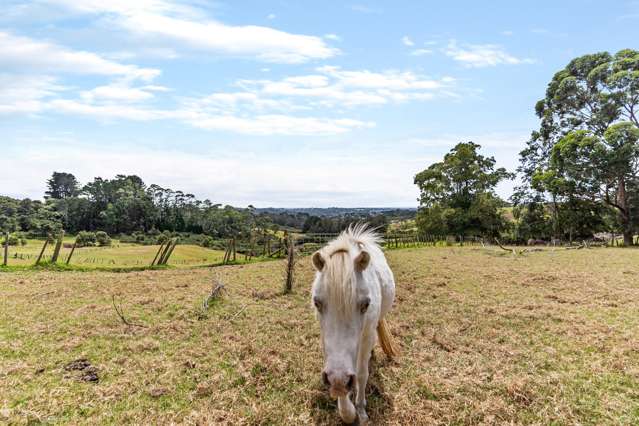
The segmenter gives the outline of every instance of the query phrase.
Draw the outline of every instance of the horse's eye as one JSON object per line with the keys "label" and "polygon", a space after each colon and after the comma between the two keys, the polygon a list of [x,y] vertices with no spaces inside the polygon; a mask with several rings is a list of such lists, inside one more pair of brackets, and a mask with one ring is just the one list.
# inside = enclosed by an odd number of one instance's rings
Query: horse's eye
{"label": "horse's eye", "polygon": [[370,299],[368,298],[366,298],[360,305],[360,311],[363,315],[367,310],[368,308],[370,303]]}
{"label": "horse's eye", "polygon": [[320,312],[322,311],[322,303],[321,301],[317,299],[313,299],[314,304],[319,313]]}

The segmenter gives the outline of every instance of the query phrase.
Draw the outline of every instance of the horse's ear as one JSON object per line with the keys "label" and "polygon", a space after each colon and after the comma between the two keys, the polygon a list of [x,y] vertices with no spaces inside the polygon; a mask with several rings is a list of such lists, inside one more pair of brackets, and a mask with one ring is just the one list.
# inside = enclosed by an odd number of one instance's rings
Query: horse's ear
{"label": "horse's ear", "polygon": [[325,265],[325,261],[320,251],[316,251],[312,256],[312,262],[315,268],[318,272],[322,271]]}
{"label": "horse's ear", "polygon": [[355,266],[356,270],[360,272],[366,269],[368,266],[370,262],[370,256],[368,252],[366,251],[361,251],[359,255],[355,258]]}

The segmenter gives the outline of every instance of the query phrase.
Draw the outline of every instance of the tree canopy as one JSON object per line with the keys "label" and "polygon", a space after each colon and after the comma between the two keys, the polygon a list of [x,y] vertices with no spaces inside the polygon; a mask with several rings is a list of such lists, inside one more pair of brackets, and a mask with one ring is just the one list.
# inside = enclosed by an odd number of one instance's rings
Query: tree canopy
{"label": "tree canopy", "polygon": [[494,189],[500,181],[513,177],[503,168],[495,168],[495,159],[479,154],[480,145],[470,142],[457,144],[444,158],[442,162],[435,163],[416,175],[414,181],[420,191],[420,208],[417,218],[418,225],[421,231],[429,234],[480,235],[495,235],[504,228],[505,222],[500,210],[505,203],[495,195]]}
{"label": "tree canopy", "polygon": [[[639,127],[638,115],[639,101],[639,52],[627,49],[612,55],[606,52],[584,55],[574,59],[563,69],[556,73],[548,85],[545,97],[536,104],[536,112],[540,119],[540,129],[532,133],[526,148],[520,153],[521,163],[519,170],[524,181],[513,198],[517,204],[544,201],[552,207],[553,232],[556,237],[579,228],[588,233],[607,228],[620,228],[626,244],[632,244],[632,237],[636,227],[635,211],[638,200],[637,170]],[[599,221],[589,221],[592,229],[582,229],[589,215],[599,216]],[[610,218],[612,212],[616,212],[616,218]]]}
{"label": "tree canopy", "polygon": [[48,189],[45,193],[48,198],[57,199],[63,199],[75,196],[79,193],[78,181],[73,174],[62,172],[54,172],[51,177],[47,182],[47,187]]}

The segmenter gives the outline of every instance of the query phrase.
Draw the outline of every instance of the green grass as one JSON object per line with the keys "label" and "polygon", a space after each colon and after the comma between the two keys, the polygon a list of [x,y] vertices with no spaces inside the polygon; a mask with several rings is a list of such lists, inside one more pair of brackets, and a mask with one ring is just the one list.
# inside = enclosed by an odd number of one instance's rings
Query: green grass
{"label": "green grass", "polygon": [[[139,245],[114,241],[112,247],[92,247],[76,248],[70,264],[84,270],[93,268],[98,269],[112,268],[117,269],[139,269],[150,265],[159,249],[159,245]],[[177,267],[188,267],[221,263],[224,256],[224,251],[209,249],[194,245],[178,245],[169,260],[169,265]],[[39,240],[28,240],[27,246],[10,246],[8,266],[22,267],[34,264],[40,252],[44,242]],[[71,250],[70,248],[62,248],[57,263],[64,264]],[[55,245],[50,243],[46,248],[43,259],[50,259]],[[73,244],[73,239],[65,239],[64,243]],[[243,256],[239,255],[238,261],[242,262]]]}
{"label": "green grass", "polygon": [[[135,424],[199,423],[207,424],[340,424],[332,401],[320,381],[322,362],[318,327],[307,297],[313,273],[307,258],[299,263],[296,287],[291,295],[281,296],[284,265],[279,261],[216,268],[170,269],[115,274],[107,271],[67,272],[27,270],[0,274],[0,423]],[[401,346],[402,355],[398,362],[389,362],[377,348],[368,391],[368,410],[372,424],[639,424],[639,344],[636,337],[639,324],[639,251],[634,249],[546,250],[519,256],[471,247],[443,247],[388,251],[388,257],[397,281],[397,302],[389,318],[392,331]],[[85,383],[63,367],[77,358],[85,358],[98,369],[100,383]],[[216,278],[227,286],[223,298],[202,313],[201,303]],[[112,307],[112,296],[129,322],[142,326],[126,326]]]}

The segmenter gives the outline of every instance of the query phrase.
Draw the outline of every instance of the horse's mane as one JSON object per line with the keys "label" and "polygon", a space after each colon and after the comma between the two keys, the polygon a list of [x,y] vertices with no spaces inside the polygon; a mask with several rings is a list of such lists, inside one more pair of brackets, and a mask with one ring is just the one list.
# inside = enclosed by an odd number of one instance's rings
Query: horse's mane
{"label": "horse's mane", "polygon": [[364,250],[378,249],[382,238],[376,232],[365,224],[358,224],[350,226],[337,237],[326,245],[321,251],[326,264],[322,273],[325,274],[325,282],[330,303],[338,306],[341,313],[347,313],[356,301],[356,290],[353,279],[354,273],[354,259]]}

